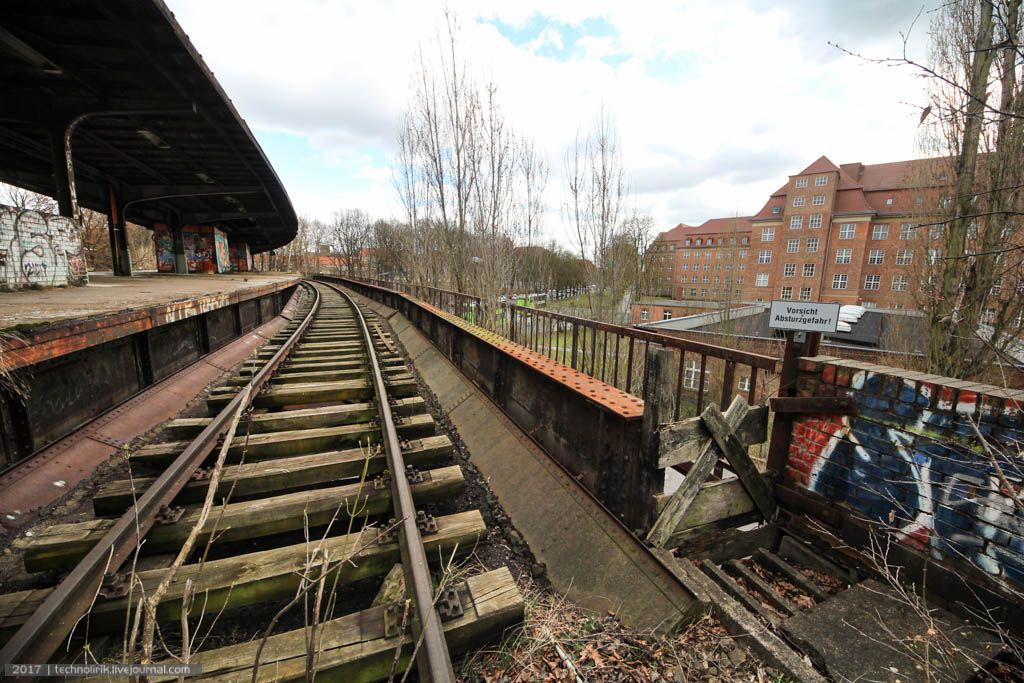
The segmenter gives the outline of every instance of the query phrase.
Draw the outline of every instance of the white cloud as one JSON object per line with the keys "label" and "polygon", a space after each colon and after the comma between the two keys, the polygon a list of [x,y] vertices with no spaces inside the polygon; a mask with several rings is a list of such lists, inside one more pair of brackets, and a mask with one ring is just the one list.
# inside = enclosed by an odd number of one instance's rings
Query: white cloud
{"label": "white cloud", "polygon": [[[448,2],[463,27],[462,48],[476,71],[498,83],[509,121],[539,143],[553,170],[548,196],[553,205],[559,202],[564,150],[579,128],[590,126],[602,106],[615,117],[638,208],[652,213],[660,227],[757,210],[786,177],[825,153],[836,162],[878,162],[913,157],[916,113],[906,102],[920,101],[921,82],[910,72],[865,64],[828,45],[828,40],[871,55],[891,55],[903,48],[898,32],[907,28],[917,11],[906,2],[797,0],[784,5],[758,0],[728,0],[713,3],[625,2],[606,0],[507,3],[494,0]],[[251,126],[258,131],[282,131],[304,136],[328,175],[337,173],[339,186],[326,189],[291,181],[281,162],[275,161],[299,212],[322,216],[337,208],[358,206],[380,215],[400,215],[386,162],[410,88],[418,44],[433,51],[444,10],[438,1],[379,2],[298,0],[292,2],[169,0],[178,19]],[[538,15],[551,21],[518,46],[506,39],[490,20],[521,30],[535,23]],[[614,28],[614,36],[572,35],[561,28],[596,19]],[[918,26],[909,49],[923,52],[924,26]],[[544,48],[572,55],[564,62],[542,56]],[[560,234],[555,205],[549,213],[551,234]]]}

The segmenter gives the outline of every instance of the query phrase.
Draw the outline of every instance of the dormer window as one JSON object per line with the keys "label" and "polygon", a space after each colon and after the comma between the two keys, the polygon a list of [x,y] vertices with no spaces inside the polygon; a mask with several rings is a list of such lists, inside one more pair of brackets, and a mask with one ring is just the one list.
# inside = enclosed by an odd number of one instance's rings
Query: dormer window
{"label": "dormer window", "polygon": [[781,213],[781,208],[780,206],[776,206],[772,208],[772,214],[777,214]]}
{"label": "dormer window", "polygon": [[886,206],[891,206],[893,203],[893,199],[892,197],[888,197],[885,202]]}

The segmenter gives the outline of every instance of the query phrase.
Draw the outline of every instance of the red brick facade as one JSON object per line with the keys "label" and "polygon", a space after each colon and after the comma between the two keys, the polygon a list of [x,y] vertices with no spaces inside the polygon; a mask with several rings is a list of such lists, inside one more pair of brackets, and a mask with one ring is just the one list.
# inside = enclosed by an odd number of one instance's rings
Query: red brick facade
{"label": "red brick facade", "polygon": [[928,223],[947,187],[944,160],[919,160],[871,165],[856,163],[837,166],[823,156],[798,174],[791,177],[754,216],[710,220],[699,226],[680,225],[658,236],[652,248],[651,264],[655,293],[683,300],[730,302],[785,299],[834,302],[884,308],[911,308],[915,268],[920,269],[928,255],[927,235],[917,224]]}

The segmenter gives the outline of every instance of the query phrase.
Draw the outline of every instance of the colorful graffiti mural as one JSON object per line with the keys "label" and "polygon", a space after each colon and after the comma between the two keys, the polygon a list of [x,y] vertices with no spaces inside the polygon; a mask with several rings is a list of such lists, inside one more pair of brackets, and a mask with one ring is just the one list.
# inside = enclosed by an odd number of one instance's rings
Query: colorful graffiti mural
{"label": "colorful graffiti mural", "polygon": [[245,242],[240,243],[232,242],[229,246],[230,250],[231,266],[232,272],[247,272],[252,270],[251,261],[251,257],[248,246]]}
{"label": "colorful graffiti mural", "polygon": [[174,272],[175,268],[174,241],[173,234],[170,228],[164,224],[155,224],[153,228],[153,236],[157,267],[158,272],[163,272],[167,273]]}
{"label": "colorful graffiti mural", "polygon": [[840,393],[856,398],[858,409],[856,417],[811,416],[795,421],[786,477],[794,484],[854,510],[869,521],[895,531],[901,541],[929,551],[935,559],[964,560],[990,574],[1024,585],[1024,514],[1019,503],[1024,482],[1024,425],[1021,402],[900,376],[897,369],[890,374],[825,366],[821,376],[827,382],[839,377]]}
{"label": "colorful graffiti mural", "polygon": [[227,235],[223,231],[214,228],[215,252],[215,258],[216,272],[221,273],[225,273],[231,271],[231,261]]}
{"label": "colorful graffiti mural", "polygon": [[36,211],[0,206],[0,285],[8,289],[17,289],[30,286],[54,286],[83,285],[88,283],[88,273],[81,238],[81,228],[77,222],[69,218],[45,214]]}

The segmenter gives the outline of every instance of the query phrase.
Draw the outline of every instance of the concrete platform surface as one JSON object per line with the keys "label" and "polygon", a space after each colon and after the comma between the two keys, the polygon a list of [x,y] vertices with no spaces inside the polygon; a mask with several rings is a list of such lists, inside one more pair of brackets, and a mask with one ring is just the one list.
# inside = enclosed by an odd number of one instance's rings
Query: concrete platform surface
{"label": "concrete platform surface", "polygon": [[177,275],[173,274],[143,273],[127,277],[117,277],[107,274],[90,274],[90,284],[83,287],[54,288],[0,293],[0,331],[66,320],[88,318],[106,314],[117,313],[206,296],[230,294],[242,290],[262,287],[295,280],[300,276],[293,273],[251,273]]}

